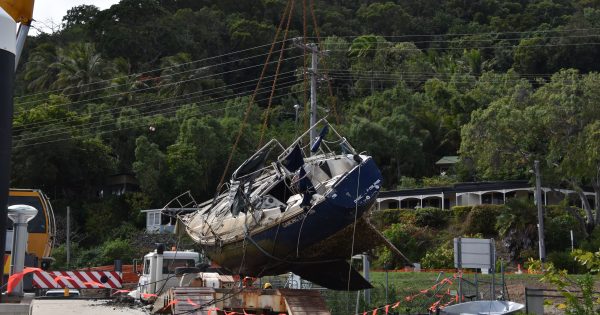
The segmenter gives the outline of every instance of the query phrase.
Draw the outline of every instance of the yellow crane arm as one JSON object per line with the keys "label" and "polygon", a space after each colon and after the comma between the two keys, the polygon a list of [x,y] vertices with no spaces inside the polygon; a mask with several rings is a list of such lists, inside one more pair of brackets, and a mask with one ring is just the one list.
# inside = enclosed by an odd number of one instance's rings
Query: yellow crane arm
{"label": "yellow crane arm", "polygon": [[34,0],[0,0],[0,6],[18,23],[29,25],[31,24],[33,14]]}

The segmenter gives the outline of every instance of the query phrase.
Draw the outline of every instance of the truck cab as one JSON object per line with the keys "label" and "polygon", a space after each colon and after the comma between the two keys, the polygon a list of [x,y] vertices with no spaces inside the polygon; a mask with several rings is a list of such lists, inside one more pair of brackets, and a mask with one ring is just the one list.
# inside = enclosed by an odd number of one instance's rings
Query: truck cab
{"label": "truck cab", "polygon": [[143,261],[143,265],[138,283],[138,290],[141,299],[147,301],[152,299],[171,288],[179,285],[180,278],[176,276],[176,268],[194,268],[200,261],[200,254],[192,251],[162,251],[158,249],[145,255]]}

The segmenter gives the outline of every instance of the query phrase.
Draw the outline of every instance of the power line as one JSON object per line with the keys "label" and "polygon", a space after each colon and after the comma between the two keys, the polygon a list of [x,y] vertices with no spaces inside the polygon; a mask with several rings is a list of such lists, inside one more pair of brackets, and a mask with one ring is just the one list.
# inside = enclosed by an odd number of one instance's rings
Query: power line
{"label": "power line", "polygon": [[[263,65],[253,65],[245,67],[213,74],[208,75],[169,83],[162,85],[158,88],[161,88],[178,84],[183,83],[219,76],[225,74],[233,73],[258,67]],[[153,87],[149,87],[138,89],[132,92],[121,92],[103,96],[94,97],[94,98],[75,101],[71,101],[66,103],[54,106],[64,106],[99,100],[106,98],[112,98],[110,97],[125,95],[131,93],[135,93],[155,89],[158,87],[151,86]],[[294,56],[283,59],[286,60],[291,60],[299,58],[301,56]],[[26,102],[17,104],[18,105],[24,105],[36,102],[35,101]],[[18,114],[23,111],[20,111],[15,113]],[[270,62],[267,64],[271,64],[275,62]],[[44,102],[44,100],[41,100],[40,103]]]}
{"label": "power line", "polygon": [[[588,42],[586,43],[575,43],[553,44],[522,45],[492,46],[477,46],[455,47],[430,47],[422,49],[416,48],[402,48],[402,50],[407,51],[419,51],[417,52],[432,50],[454,50],[477,49],[495,49],[518,48],[545,47],[577,46],[596,45],[600,44],[600,42]],[[376,48],[356,49],[362,51],[379,51],[388,50],[392,47],[384,47],[380,48]],[[328,49],[329,51],[333,51],[348,52],[348,49]],[[389,42],[392,43],[403,43],[401,42]]]}
{"label": "power line", "polygon": [[[355,36],[357,35],[336,36],[334,37],[343,38],[355,38],[363,36],[377,36],[385,38],[400,38],[423,37],[439,37],[462,36],[489,35],[516,34],[525,34],[548,33],[567,33],[582,31],[600,31],[600,28],[582,28],[580,29],[567,29],[561,30],[557,29],[553,30],[543,30],[521,31],[492,32],[470,33],[461,33],[429,34],[417,34],[395,35],[381,35],[373,34],[363,35]],[[311,39],[315,39],[318,37],[307,37]]]}
{"label": "power line", "polygon": [[[89,135],[80,135],[78,136],[72,136],[64,138],[52,139],[52,140],[36,142],[27,144],[19,145],[14,146],[14,148],[19,148],[35,146],[39,145],[64,141],[72,139],[78,139],[86,137],[89,137]],[[209,114],[214,112],[223,111],[229,109],[241,107],[245,104],[239,104],[237,105],[227,106],[222,108],[214,109],[209,111],[201,112],[196,115],[192,115],[189,117],[194,117],[200,114]],[[119,131],[141,127],[147,123],[143,123],[132,126],[116,129],[111,129],[104,131],[100,131],[95,134],[98,135]],[[294,92],[289,92],[280,96],[287,96],[295,94]],[[264,98],[257,101],[263,101],[269,98]],[[182,106],[194,104],[192,103],[182,105]],[[216,102],[210,104],[216,104]]]}
{"label": "power line", "polygon": [[[207,61],[221,58],[241,53],[260,48],[269,46],[272,44],[267,44],[251,47],[246,49],[235,51],[228,53],[196,60],[167,67],[159,68],[154,69],[142,72],[135,73],[123,76],[116,77],[82,85],[80,86],[86,86],[106,82],[110,82],[114,80],[133,77],[174,68]],[[34,94],[30,94],[18,97],[15,97],[15,99],[20,99],[22,98],[35,96],[43,94],[49,94],[57,92],[62,92],[64,89],[55,89],[55,90],[40,92]],[[234,60],[239,61],[257,57],[267,55],[265,54],[243,58]],[[281,43],[284,41],[279,41],[275,43]]]}
{"label": "power line", "polygon": [[[528,45],[522,46],[518,45],[506,46],[479,46],[457,47],[429,47],[424,50],[452,50],[475,49],[499,49],[514,48],[537,47],[583,46],[584,45],[598,45],[598,42],[591,42],[587,43],[577,43],[549,44]],[[218,66],[264,56],[267,54],[262,54],[236,60],[224,62],[217,64],[187,70],[162,76],[161,78],[169,77],[190,72],[209,69]],[[126,91],[99,97],[74,101],[64,104],[66,105],[92,101],[117,96],[125,95],[131,93],[141,92],[158,88],[153,86],[130,91]],[[253,67],[258,67],[258,65],[238,69],[211,74],[205,76],[164,84],[159,87],[164,87],[186,82],[213,77],[238,71],[249,69]],[[105,90],[114,89],[128,84],[120,84],[97,89],[64,95],[65,96],[73,96]],[[600,34],[596,35],[592,35],[552,37],[540,37],[541,39],[564,38],[572,38],[595,37],[600,36]],[[18,105],[39,104],[46,100],[34,100],[18,103]],[[384,48],[376,48],[358,49],[362,51],[371,51],[386,50],[392,47],[386,47]],[[45,92],[19,97],[22,98],[64,90],[65,89]],[[434,41],[421,41],[413,43],[440,43],[449,41],[432,40]],[[116,78],[105,80],[78,86],[79,87],[115,80]],[[166,69],[199,62],[200,60],[169,67],[161,68]],[[424,49],[414,48],[403,48],[404,51],[421,51]],[[476,39],[472,40],[462,40],[465,41],[483,42],[491,40],[485,39]],[[143,82],[158,79],[156,78],[151,78],[147,79],[143,79],[137,82]],[[140,74],[155,72],[161,69],[154,69]],[[342,45],[346,46],[345,44],[335,43],[331,43],[328,45]],[[298,56],[294,57],[289,57],[283,60],[288,60],[298,58]],[[400,43],[402,42],[386,42],[390,44]],[[137,74],[122,77],[120,78],[132,77]],[[213,59],[217,57],[210,57],[202,60]],[[284,50],[290,50],[293,48],[285,48]],[[334,50],[332,51],[347,51],[345,50]],[[269,64],[276,63],[271,61]]]}
{"label": "power line", "polygon": [[[91,131],[94,129],[106,126],[113,125],[113,121],[108,122],[100,121],[93,122],[76,126],[68,126],[48,131],[43,131],[33,135],[24,135],[17,141],[27,141],[70,133],[74,130],[71,128],[76,127],[78,131]],[[158,109],[153,111],[137,113],[138,114],[132,115],[136,118],[148,117],[159,114],[163,114],[175,112],[182,107],[197,102],[190,102],[173,107]],[[245,96],[249,94],[239,93],[230,98],[223,97],[219,99],[207,101],[204,105],[217,104],[217,103]],[[279,88],[282,89],[296,84],[298,82],[289,82]],[[268,87],[263,88],[259,91],[271,89]],[[285,95],[294,94],[291,92]],[[169,102],[160,105],[168,104]]]}
{"label": "power line", "polygon": [[[474,75],[470,73],[450,73],[444,72],[406,71],[396,71],[374,70],[367,70],[345,69],[326,69],[331,73],[348,73],[353,74],[357,73],[372,74],[386,74],[411,75],[431,75],[444,76],[467,75]],[[516,73],[514,74],[520,76],[541,77],[550,77],[554,75],[554,73]],[[495,74],[507,74],[505,73],[498,73],[492,72]]]}
{"label": "power line", "polygon": [[[210,96],[218,93],[228,89],[240,88],[249,87],[246,83],[254,82],[259,79],[253,79],[251,80],[244,81],[234,84],[221,86],[210,89],[193,92],[181,95],[173,96],[167,98],[159,99],[128,105],[121,107],[116,107],[104,110],[96,111],[90,114],[98,114],[109,113],[128,108],[134,108],[139,106],[144,107],[143,105],[149,104],[157,102],[161,102],[166,100],[189,96],[207,92],[216,91],[210,94],[206,94],[203,96]],[[59,122],[68,120],[68,118],[56,118],[58,119],[46,120],[40,121],[22,125],[18,127],[13,128],[14,131],[19,131],[26,130],[28,129],[24,127],[30,127],[49,123],[54,122]],[[289,72],[284,72],[284,74],[294,73],[296,71],[287,71]],[[270,76],[266,78],[271,78],[274,76]]]}
{"label": "power line", "polygon": [[[239,59],[222,63],[211,65],[190,69],[184,71],[162,75],[158,77],[150,77],[141,79],[135,82],[143,83],[149,81],[153,81],[159,79],[161,80],[167,78],[175,76],[192,72],[200,71],[204,71],[215,67],[250,59],[264,56],[267,54],[263,54],[247,58]],[[120,87],[129,85],[126,83],[121,84],[111,85],[96,89],[85,91],[68,94],[60,94],[63,96],[68,97],[80,95],[107,90],[116,89]],[[40,100],[35,100],[22,102],[17,105],[27,105],[33,103],[41,103],[45,101],[44,99]],[[216,73],[203,77],[196,78],[198,79],[213,76],[217,76],[222,74],[231,73],[226,71],[225,71]],[[153,86],[146,88],[149,89],[160,87],[169,86],[169,83],[164,85],[160,85],[156,87]],[[77,88],[93,84],[96,84],[96,82],[87,84],[79,85],[78,84]],[[67,87],[61,90],[64,91],[70,87]],[[127,91],[125,91],[120,93],[131,93]],[[107,79],[111,81],[118,79]],[[286,51],[291,49],[285,49]],[[85,101],[84,99],[79,101]]]}
{"label": "power line", "polygon": [[[387,38],[399,38],[422,37],[438,37],[461,36],[488,35],[517,34],[558,33],[580,31],[600,31],[600,28],[588,28],[586,29],[552,30],[515,31],[507,32],[464,33],[430,34],[391,35],[375,35]],[[272,44],[264,44],[223,54],[215,56],[200,59],[167,67],[158,68],[150,70],[112,78],[80,85],[82,87],[103,83],[108,83],[114,80],[139,76],[151,73],[198,63],[221,58],[269,46]],[[16,97],[16,100],[23,98],[35,96],[43,94],[49,94],[57,92],[61,92],[65,89],[57,89]],[[260,57],[268,54],[265,53],[221,63],[220,65]],[[566,36],[544,37],[542,38],[566,38],[575,37],[598,36],[599,35],[591,35],[571,36]],[[465,39],[462,41],[488,41],[491,39]],[[443,41],[419,41],[416,43],[441,42],[448,42],[451,40]],[[355,38],[361,36],[334,36],[341,38]],[[275,41],[276,44],[282,43],[289,40]],[[318,37],[306,37],[311,39],[315,39]],[[70,96],[77,95],[77,93],[64,96]],[[502,40],[513,40],[511,39],[499,39]],[[513,38],[516,40],[521,38]]]}
{"label": "power line", "polygon": [[[494,41],[498,42],[507,41],[520,41],[524,39],[560,39],[583,38],[587,38],[600,37],[600,34],[590,34],[586,35],[557,36],[542,36],[523,38],[519,37],[515,38],[459,38],[448,40],[433,40],[411,41],[395,41],[375,42],[371,44],[378,45],[391,45],[401,43],[426,44],[437,43],[443,43],[452,44],[470,42],[490,42]],[[333,45],[334,46],[352,46],[353,42],[340,43],[332,42],[327,44],[327,46]],[[392,47],[385,47],[388,48],[394,48]],[[500,47],[505,47],[503,46],[497,46]]]}

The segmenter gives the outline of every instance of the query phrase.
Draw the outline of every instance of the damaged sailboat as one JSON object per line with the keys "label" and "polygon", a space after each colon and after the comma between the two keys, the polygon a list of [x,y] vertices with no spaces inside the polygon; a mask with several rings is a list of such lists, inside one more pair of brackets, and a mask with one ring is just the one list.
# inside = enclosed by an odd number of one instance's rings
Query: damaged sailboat
{"label": "damaged sailboat", "polygon": [[[357,223],[373,205],[379,192],[382,179],[380,171],[371,156],[359,153],[324,119],[322,119],[286,148],[276,140],[271,140],[234,171],[226,188],[215,198],[197,205],[197,211],[179,217],[179,221],[192,239],[200,245],[210,259],[234,274],[257,277],[280,274],[291,271],[305,279],[331,289],[354,290],[370,288],[370,284],[348,265],[350,255],[368,249],[353,237],[358,234]],[[301,144],[313,127],[321,130],[318,137],[312,146]]]}

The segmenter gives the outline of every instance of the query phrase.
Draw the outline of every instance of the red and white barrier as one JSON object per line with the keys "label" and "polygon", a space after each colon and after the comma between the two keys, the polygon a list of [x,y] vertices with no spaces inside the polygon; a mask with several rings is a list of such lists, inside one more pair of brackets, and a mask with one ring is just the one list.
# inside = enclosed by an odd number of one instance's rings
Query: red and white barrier
{"label": "red and white barrier", "polygon": [[117,289],[122,288],[122,278],[120,273],[112,271],[55,271],[53,272],[37,271],[33,273],[33,288],[50,289],[68,288],[75,289],[110,288],[113,289]]}

